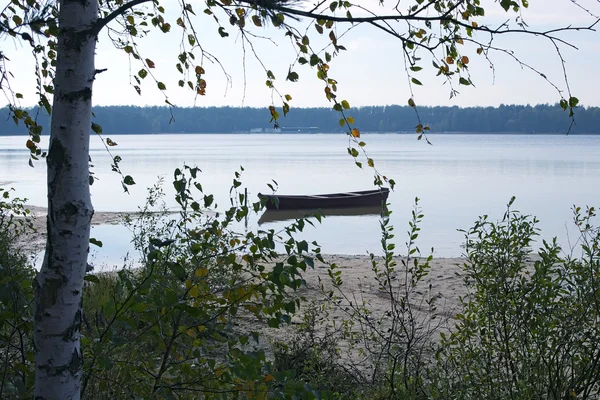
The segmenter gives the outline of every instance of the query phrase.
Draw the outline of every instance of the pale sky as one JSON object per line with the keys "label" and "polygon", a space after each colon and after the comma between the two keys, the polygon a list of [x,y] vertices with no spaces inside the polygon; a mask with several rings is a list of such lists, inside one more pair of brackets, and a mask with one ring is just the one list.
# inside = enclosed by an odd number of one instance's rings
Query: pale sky
{"label": "pale sky", "polygon": [[[152,32],[148,37],[139,39],[139,47],[143,55],[156,63],[153,73],[166,84],[170,101],[178,106],[268,106],[271,101],[271,92],[265,85],[266,75],[252,55],[246,57],[246,83],[244,87],[244,70],[241,42],[227,21],[223,21],[231,35],[223,39],[217,33],[217,26],[211,18],[202,13],[204,2],[194,4],[198,15],[196,27],[204,47],[221,61],[231,78],[229,86],[220,67],[209,63],[204,64],[207,74],[207,95],[196,99],[192,91],[179,89],[176,84],[180,77],[175,68],[179,51],[180,31],[175,23],[177,6],[172,0],[160,2],[174,10],[166,15],[173,28],[171,33]],[[349,50],[332,60],[330,73],[339,83],[339,99],[347,99],[352,106],[406,104],[410,94],[399,40],[367,26],[357,26],[339,41]],[[436,78],[430,59],[423,57],[423,70],[414,74],[425,86],[413,87],[417,105],[496,106],[502,104],[524,104],[555,103],[560,99],[555,90],[537,74],[523,69],[506,55],[496,54],[491,56],[496,68],[495,79],[489,66],[482,56],[476,56],[473,46],[469,52],[471,76],[476,87],[457,86],[461,95],[449,100],[449,89],[440,78]],[[164,105],[164,97],[153,82],[147,78],[140,97],[130,84],[129,72],[138,70],[142,67],[120,50],[115,50],[106,35],[102,35],[97,48],[96,68],[109,68],[98,76],[94,86],[93,101],[95,105]],[[256,49],[265,65],[276,75],[278,87],[283,94],[289,93],[293,98],[291,107],[330,106],[323,94],[323,85],[316,77],[316,71],[307,66],[297,66],[293,69],[301,75],[297,83],[285,82],[287,71],[295,56],[293,48],[280,30],[265,28],[252,32],[272,37],[275,42],[256,39]],[[597,75],[600,58],[600,33],[581,31],[559,35],[577,47],[578,51],[562,46],[572,93],[580,99],[582,105],[600,106],[600,80]],[[512,50],[524,61],[537,68],[561,88],[565,90],[560,61],[553,46],[549,41],[531,36],[511,34],[496,37],[494,44]],[[594,22],[594,18],[584,13],[569,0],[530,0],[530,8],[523,11],[523,17],[531,30],[545,30],[569,25],[586,26]],[[23,105],[31,105],[35,98],[34,64],[28,46],[5,38],[1,49],[11,60],[8,66],[15,76],[12,82],[13,89],[26,95]],[[483,0],[486,11],[485,21],[490,25],[515,17],[515,13],[505,13],[495,1]],[[581,5],[600,15],[600,6],[598,0],[580,0]],[[377,10],[378,0],[369,0],[359,3]],[[316,31],[310,27],[313,43],[318,40]],[[309,21],[301,21],[297,26],[305,27]]]}

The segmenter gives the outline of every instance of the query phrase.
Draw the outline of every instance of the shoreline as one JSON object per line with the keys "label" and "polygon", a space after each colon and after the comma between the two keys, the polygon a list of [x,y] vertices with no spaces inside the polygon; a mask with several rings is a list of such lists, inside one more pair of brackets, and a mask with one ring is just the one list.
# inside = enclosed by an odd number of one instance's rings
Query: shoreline
{"label": "shoreline", "polygon": [[[347,297],[339,306],[351,302],[365,302],[375,315],[385,313],[390,307],[390,298],[377,284],[370,256],[366,254],[357,255],[345,254],[322,254],[325,264],[315,260],[314,269],[308,269],[303,275],[306,284],[295,293],[310,302],[322,303],[324,290],[334,289],[329,274],[329,263],[335,263],[343,281],[341,289]],[[468,294],[465,282],[465,274],[461,266],[467,261],[460,257],[434,257],[430,263],[431,267],[427,276],[423,278],[416,287],[412,288],[411,303],[415,311],[425,320],[442,322],[452,320],[460,308],[460,298]],[[36,231],[24,235],[19,244],[23,250],[32,254],[43,251],[46,239],[45,208],[27,206],[32,214],[32,221]],[[92,225],[118,224],[125,215],[132,215],[136,213],[120,212],[99,212],[94,214]],[[393,258],[397,264],[391,278],[395,284],[400,284],[404,279],[404,266],[407,256],[398,254]],[[343,307],[337,307],[331,311],[333,319],[344,317]],[[427,305],[429,299],[435,299],[435,307],[431,308]],[[382,256],[374,256],[381,268],[383,260]],[[98,273],[109,272],[109,269],[99,268]],[[426,259],[417,257],[420,261]],[[411,264],[414,258],[410,257]]]}
{"label": "shoreline", "polygon": [[[446,318],[453,316],[460,303],[459,298],[467,294],[464,282],[464,273],[461,267],[466,261],[463,257],[434,257],[430,263],[431,267],[429,274],[413,289],[417,296],[435,298],[438,306],[432,316]],[[372,260],[368,254],[332,254],[322,253],[325,263],[335,263],[342,274],[343,288],[354,296],[358,295],[372,306],[378,312],[384,312],[389,306],[389,301],[376,285],[372,268]],[[36,230],[23,236],[19,244],[24,251],[35,253],[42,251],[45,245],[46,221],[46,208],[35,206],[26,206],[31,212],[33,225]],[[314,269],[308,271],[303,275],[307,285],[299,291],[304,293],[315,301],[322,286],[331,287],[328,265],[315,261]],[[115,225],[122,221],[123,216],[138,214],[134,212],[96,212],[92,219],[92,225]],[[394,278],[399,283],[403,278],[403,261],[407,260],[406,255],[397,254],[394,258],[396,264]],[[383,260],[382,256],[375,256],[375,260],[380,264]],[[419,309],[423,308],[421,304],[414,304]],[[411,263],[414,258],[410,257]]]}

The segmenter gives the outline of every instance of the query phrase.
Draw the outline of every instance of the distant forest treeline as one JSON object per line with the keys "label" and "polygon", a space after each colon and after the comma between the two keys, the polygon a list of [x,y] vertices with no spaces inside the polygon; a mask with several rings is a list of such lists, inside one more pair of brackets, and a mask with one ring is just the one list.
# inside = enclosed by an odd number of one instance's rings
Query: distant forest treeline
{"label": "distant forest treeline", "polygon": [[[105,134],[189,133],[226,133],[247,132],[254,128],[273,128],[267,108],[235,108],[229,107],[183,108],[118,106],[94,106],[95,122],[101,125]],[[498,107],[476,107],[470,108],[448,107],[418,107],[422,124],[430,126],[432,133],[455,132],[480,133],[566,133],[570,123],[567,113],[557,105],[522,106],[518,105],[502,105]],[[418,121],[414,110],[408,106],[393,105],[360,107],[348,110],[347,115],[354,117],[357,127],[364,132],[413,132]],[[328,108],[293,108],[286,117],[281,117],[279,123],[281,127],[318,127],[320,132],[341,132],[345,130],[339,126],[340,113]],[[571,129],[571,134],[600,134],[600,107],[584,107],[576,109],[576,125]],[[16,125],[8,116],[8,111],[5,107],[0,115],[6,116],[0,120],[0,134],[26,134],[23,124]],[[48,132],[49,118],[40,111],[38,120],[44,127],[44,133]],[[174,118],[171,122],[171,111]]]}

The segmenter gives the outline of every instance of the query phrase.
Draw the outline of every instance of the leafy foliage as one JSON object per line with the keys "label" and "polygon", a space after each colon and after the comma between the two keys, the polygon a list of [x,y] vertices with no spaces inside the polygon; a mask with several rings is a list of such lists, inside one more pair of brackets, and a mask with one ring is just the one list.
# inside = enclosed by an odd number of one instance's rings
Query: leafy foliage
{"label": "leafy foliage", "polygon": [[582,252],[581,257],[561,256],[561,249],[555,240],[544,243],[535,256],[530,247],[538,233],[537,220],[513,210],[511,200],[503,220],[498,223],[489,222],[485,216],[480,218],[471,229],[465,231],[467,260],[464,266],[468,278],[469,295],[463,299],[464,311],[457,316],[457,325],[450,337],[443,336],[442,349],[438,357],[443,375],[438,383],[436,397],[504,399],[508,398],[521,399],[543,398],[550,399],[580,398],[585,399],[597,398],[600,392],[600,367],[598,363],[600,336],[600,288],[597,281],[600,273],[599,252],[600,230],[592,226],[591,219],[596,214],[594,209],[575,209],[575,222],[581,233],[580,241]]}
{"label": "leafy foliage", "polygon": [[[176,199],[182,210],[175,216],[160,207],[161,191],[158,186],[151,191],[147,207],[137,220],[128,221],[134,233],[134,242],[144,261],[140,268],[125,268],[109,276],[95,276],[86,291],[83,304],[86,314],[83,344],[86,363],[84,367],[84,396],[95,398],[94,392],[118,398],[128,397],[197,398],[199,392],[208,397],[219,394],[240,393],[252,398],[265,398],[273,386],[286,381],[286,373],[275,373],[265,353],[262,335],[251,327],[268,326],[274,328],[287,324],[300,305],[300,299],[288,296],[288,291],[295,291],[304,283],[300,274],[313,264],[313,256],[308,255],[309,244],[294,240],[294,233],[302,229],[303,223],[299,221],[285,229],[282,236],[272,231],[238,233],[232,230],[232,222],[243,220],[250,210],[245,204],[244,194],[237,192],[241,172],[236,173],[232,188],[232,206],[221,215],[214,210],[213,197],[202,192],[202,186],[197,180],[198,168],[186,167],[175,171],[173,184],[177,192]],[[286,255],[281,256],[275,252],[276,243],[282,240]],[[258,203],[251,206],[258,210],[262,206]],[[320,258],[317,247],[312,250]]]}
{"label": "leafy foliage", "polygon": [[29,219],[29,212],[24,205],[24,199],[11,198],[9,190],[0,188],[0,367],[0,398],[30,398],[33,381],[33,349],[31,345],[31,337],[33,330],[33,317],[32,310],[33,290],[31,283],[35,273],[27,258],[16,245],[17,241],[32,228]]}

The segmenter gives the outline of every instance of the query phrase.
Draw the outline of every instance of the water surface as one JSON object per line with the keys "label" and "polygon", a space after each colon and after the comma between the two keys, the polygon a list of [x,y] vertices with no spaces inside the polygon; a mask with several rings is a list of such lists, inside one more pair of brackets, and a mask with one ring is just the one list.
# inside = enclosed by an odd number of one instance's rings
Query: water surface
{"label": "water surface", "polygon": [[[380,172],[396,181],[396,190],[389,196],[398,249],[402,248],[414,199],[418,196],[425,216],[419,241],[421,251],[434,247],[436,256],[460,256],[463,237],[457,228],[468,228],[480,214],[489,214],[494,220],[501,217],[511,196],[517,196],[516,208],[525,213],[537,215],[545,237],[558,236],[562,243],[568,243],[567,227],[571,226],[573,205],[600,205],[600,136],[522,135],[429,135],[432,147],[410,135],[387,135],[365,134],[366,148]],[[197,165],[203,171],[200,180],[205,190],[214,193],[219,204],[226,205],[234,171],[244,166],[242,180],[253,200],[258,192],[269,192],[266,184],[273,180],[278,181],[280,194],[312,194],[370,189],[374,175],[370,168],[358,169],[347,152],[348,140],[345,135],[206,135],[180,135],[107,135],[119,144],[110,150],[123,158],[121,167],[125,174],[131,174],[137,183],[128,195],[122,192],[118,175],[110,171],[110,158],[99,140],[93,136],[91,153],[97,180],[92,187],[94,208],[100,211],[133,211],[144,202],[147,188],[163,177],[167,193],[172,194],[171,185],[174,169],[184,164]],[[380,251],[379,218],[373,215],[361,216],[341,216],[326,218],[318,229],[309,228],[306,237],[321,242],[324,253],[363,254]],[[0,182],[7,182],[33,205],[46,206],[45,165],[42,161],[30,169],[24,137],[0,137]],[[93,235],[106,243],[118,243],[118,253],[125,252],[128,231],[118,227],[95,227]],[[277,229],[283,226],[283,221],[260,226]],[[249,220],[249,228],[257,227],[258,215]],[[574,231],[570,229],[570,240],[574,241]],[[97,257],[115,257],[101,253]]]}

